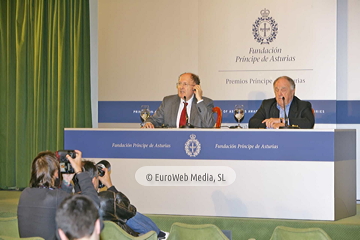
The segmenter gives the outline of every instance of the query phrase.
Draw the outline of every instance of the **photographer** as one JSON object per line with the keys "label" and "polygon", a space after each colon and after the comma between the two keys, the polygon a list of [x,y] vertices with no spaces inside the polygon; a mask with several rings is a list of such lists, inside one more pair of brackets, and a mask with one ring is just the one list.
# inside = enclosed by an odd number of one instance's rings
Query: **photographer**
{"label": "photographer", "polygon": [[[158,234],[158,239],[167,239],[167,233],[160,230],[154,222],[149,218],[138,212],[134,206],[130,204],[130,200],[122,193],[118,191],[112,183],[109,172],[107,168],[98,169],[94,162],[85,160],[83,163],[83,168],[85,172],[88,172],[92,180],[95,189],[98,190],[99,184],[99,179],[101,183],[107,187],[107,191],[102,191],[99,193],[100,203],[100,214],[103,220],[107,220],[115,222],[127,232],[134,236],[144,234],[152,230]],[[75,179],[75,191],[77,192],[77,182]],[[100,171],[102,176],[99,176],[99,171]],[[81,185],[80,188],[82,190]]]}
{"label": "photographer", "polygon": [[[19,233],[21,238],[32,237],[38,236],[48,240],[49,239],[56,239],[56,228],[57,230],[55,219],[56,210],[62,201],[71,194],[59,188],[60,183],[59,178],[60,174],[60,165],[58,160],[56,154],[50,151],[45,151],[39,153],[35,158],[32,163],[31,171],[30,186],[23,190],[20,197],[17,212]],[[75,149],[75,158],[71,158],[68,154],[66,157],[73,168],[83,195],[86,195],[92,199],[97,207],[99,204],[99,199],[88,174],[82,172],[82,153]]]}

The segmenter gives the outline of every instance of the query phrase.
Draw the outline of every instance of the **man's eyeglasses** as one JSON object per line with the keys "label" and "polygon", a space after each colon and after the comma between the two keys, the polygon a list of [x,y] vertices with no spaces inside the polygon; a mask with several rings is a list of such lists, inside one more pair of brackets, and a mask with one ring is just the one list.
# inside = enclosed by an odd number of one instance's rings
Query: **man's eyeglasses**
{"label": "man's eyeglasses", "polygon": [[189,84],[185,82],[178,82],[177,84],[176,82],[176,87],[182,86],[186,87],[190,86],[194,86],[196,85]]}

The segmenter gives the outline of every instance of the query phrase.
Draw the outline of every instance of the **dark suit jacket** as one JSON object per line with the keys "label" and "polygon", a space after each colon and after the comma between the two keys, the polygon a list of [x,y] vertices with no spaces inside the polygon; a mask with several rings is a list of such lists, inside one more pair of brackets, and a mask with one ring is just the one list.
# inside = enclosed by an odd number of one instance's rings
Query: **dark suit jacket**
{"label": "dark suit jacket", "polygon": [[[164,125],[165,127],[176,128],[176,121],[180,103],[181,98],[177,95],[172,95],[164,98],[160,106],[156,111],[153,116],[149,117],[146,121],[153,123],[155,127],[160,127]],[[212,108],[214,107],[213,101],[211,99],[204,97],[202,102],[198,103],[196,97],[194,96],[191,108],[190,119],[190,124],[198,128],[210,128],[214,127],[215,123],[214,117],[212,112]]]}
{"label": "dark suit jacket", "polygon": [[[289,119],[290,125],[297,125],[301,128],[313,128],[315,120],[314,119],[314,115],[312,111],[312,107],[310,102],[306,101],[302,101],[295,96],[294,97],[289,110]],[[279,118],[279,111],[277,107],[277,103],[275,98],[271,98],[273,99],[268,99],[263,101],[259,109],[249,121],[249,128],[266,128],[266,125],[262,123],[263,120],[271,118]]]}
{"label": "dark suit jacket", "polygon": [[[66,197],[70,196],[70,193],[58,188],[53,189],[45,188],[28,187],[23,190],[20,196],[17,213],[19,234],[21,238],[25,238],[37,236],[41,237],[47,240],[50,239],[56,239],[57,228],[55,219],[56,211],[60,204]],[[100,202],[98,195],[91,181],[90,175],[86,173],[81,173],[76,175],[78,180],[78,183],[82,191],[81,194],[86,195],[92,199],[97,206],[99,206]]]}

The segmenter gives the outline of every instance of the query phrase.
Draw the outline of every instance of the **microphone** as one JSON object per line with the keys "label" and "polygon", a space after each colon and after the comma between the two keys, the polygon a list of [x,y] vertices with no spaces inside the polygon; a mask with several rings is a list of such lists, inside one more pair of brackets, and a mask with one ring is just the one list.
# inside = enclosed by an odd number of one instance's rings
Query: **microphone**
{"label": "microphone", "polygon": [[280,128],[278,129],[296,129],[300,128],[296,125],[291,125],[291,127],[288,123],[288,115],[287,117],[285,106],[286,108],[285,101],[285,97],[282,97],[284,112],[285,126],[278,127]]}
{"label": "microphone", "polygon": [[284,114],[285,124],[285,128],[289,127],[288,126],[288,120],[286,112],[286,108],[284,107],[286,107],[285,102],[285,97],[282,97],[283,103]]}

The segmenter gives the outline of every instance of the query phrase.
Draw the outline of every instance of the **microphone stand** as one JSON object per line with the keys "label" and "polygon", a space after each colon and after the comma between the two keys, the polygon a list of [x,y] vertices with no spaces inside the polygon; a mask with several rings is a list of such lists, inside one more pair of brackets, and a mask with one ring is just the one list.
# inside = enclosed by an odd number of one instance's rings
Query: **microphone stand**
{"label": "microphone stand", "polygon": [[185,104],[186,102],[186,96],[184,96],[184,99],[185,103],[184,104],[186,116],[186,124],[180,127],[181,128],[194,128],[194,126],[189,123],[188,120],[187,108]]}
{"label": "microphone stand", "polygon": [[289,125],[288,122],[288,117],[286,113],[285,97],[282,97],[283,102],[284,116],[285,122],[285,126],[280,126],[279,129],[299,129],[299,127],[295,125]]}

